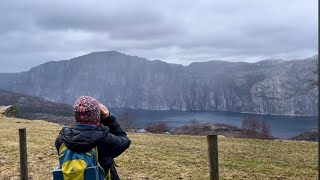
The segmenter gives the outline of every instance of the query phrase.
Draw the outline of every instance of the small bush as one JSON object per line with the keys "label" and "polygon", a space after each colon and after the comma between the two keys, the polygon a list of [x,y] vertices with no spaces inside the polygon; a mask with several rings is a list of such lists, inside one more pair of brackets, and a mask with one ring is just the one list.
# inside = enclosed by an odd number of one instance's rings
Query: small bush
{"label": "small bush", "polygon": [[134,113],[128,110],[124,111],[119,117],[119,121],[121,125],[122,129],[123,127],[125,131],[131,130],[135,128],[136,122],[136,117]]}
{"label": "small bush", "polygon": [[197,119],[192,119],[190,122],[189,128],[189,132],[187,132],[191,135],[198,135],[202,133],[203,132],[203,128],[200,123]]}
{"label": "small bush", "polygon": [[160,122],[160,123],[149,125],[150,126],[146,127],[146,131],[153,133],[163,133],[168,131],[169,130],[167,124],[164,122]]}
{"label": "small bush", "polygon": [[259,139],[272,139],[272,137],[270,127],[266,122],[256,118],[257,117],[252,116],[248,116],[243,119],[242,126],[243,131],[242,132],[242,137],[246,138]]}
{"label": "small bush", "polygon": [[5,110],[4,114],[8,117],[17,117],[17,113],[18,113],[16,106],[12,105],[14,106],[10,106],[6,109]]}

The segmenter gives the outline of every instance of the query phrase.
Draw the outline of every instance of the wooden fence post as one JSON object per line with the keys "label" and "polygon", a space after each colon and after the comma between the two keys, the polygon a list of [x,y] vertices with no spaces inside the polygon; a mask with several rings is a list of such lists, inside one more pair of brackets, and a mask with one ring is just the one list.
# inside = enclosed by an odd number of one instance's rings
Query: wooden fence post
{"label": "wooden fence post", "polygon": [[218,155],[218,146],[217,135],[207,135],[208,149],[209,164],[210,170],[210,180],[219,180],[219,172]]}
{"label": "wooden fence post", "polygon": [[21,180],[28,180],[28,176],[27,159],[27,153],[26,136],[26,128],[20,128],[19,130],[19,134],[20,152],[20,174]]}

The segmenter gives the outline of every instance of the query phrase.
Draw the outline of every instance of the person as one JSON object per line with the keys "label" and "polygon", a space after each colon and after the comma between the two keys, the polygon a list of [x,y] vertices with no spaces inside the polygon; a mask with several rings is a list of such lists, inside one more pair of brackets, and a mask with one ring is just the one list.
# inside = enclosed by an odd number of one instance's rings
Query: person
{"label": "person", "polygon": [[86,152],[95,147],[97,147],[98,151],[98,161],[106,173],[110,171],[112,180],[120,179],[118,175],[115,167],[114,158],[118,156],[125,151],[129,147],[131,142],[126,133],[121,127],[117,121],[115,116],[109,112],[109,110],[103,104],[99,104],[97,100],[92,97],[88,96],[80,96],[76,101],[74,105],[74,117],[76,123],[74,127],[63,127],[60,133],[56,139],[55,146],[58,151],[60,147],[63,143],[67,146],[67,148],[73,151],[80,152]]}

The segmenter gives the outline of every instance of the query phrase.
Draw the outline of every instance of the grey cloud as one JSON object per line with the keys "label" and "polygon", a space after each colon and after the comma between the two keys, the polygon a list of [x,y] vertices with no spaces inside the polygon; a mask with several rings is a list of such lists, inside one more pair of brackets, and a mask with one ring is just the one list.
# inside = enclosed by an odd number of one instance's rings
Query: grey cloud
{"label": "grey cloud", "polygon": [[139,39],[143,40],[156,37],[163,37],[168,35],[180,33],[179,26],[175,26],[175,24],[169,21],[161,13],[156,10],[152,10],[145,7],[136,6],[135,8],[129,7],[116,9],[108,8],[105,9],[100,7],[96,9],[84,9],[81,7],[65,7],[56,9],[48,12],[47,11],[39,13],[37,16],[36,22],[39,27],[48,30],[80,30],[101,33],[107,33],[111,37],[117,39]]}
{"label": "grey cloud", "polygon": [[150,59],[159,59],[169,62],[187,64],[193,61],[200,61],[216,59],[235,61],[238,59],[244,61],[256,61],[260,58],[271,58],[275,57],[284,59],[305,57],[317,54],[317,1],[313,0],[307,2],[300,0],[277,1],[273,0],[260,1],[248,0],[213,1],[209,0],[195,1],[152,1],[142,0],[138,2],[129,0],[117,1],[56,1],[51,2],[32,0],[25,2],[4,1],[0,5],[0,57],[0,66],[10,66],[1,62],[16,59],[15,63],[19,61],[27,67],[46,60],[56,58],[70,59],[75,55],[86,52],[106,50],[116,50]]}

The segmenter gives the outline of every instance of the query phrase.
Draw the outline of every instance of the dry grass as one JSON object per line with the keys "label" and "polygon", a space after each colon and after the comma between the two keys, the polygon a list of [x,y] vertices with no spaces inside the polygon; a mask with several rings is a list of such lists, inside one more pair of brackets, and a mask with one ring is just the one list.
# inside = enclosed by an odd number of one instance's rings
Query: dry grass
{"label": "dry grass", "polygon": [[10,118],[6,118],[0,117],[0,125],[1,129],[0,134],[0,179],[19,179],[19,140],[18,129],[26,127],[27,135],[28,166],[29,170],[29,174],[32,179],[50,179],[51,172],[53,167],[57,166],[57,160],[56,151],[54,146],[54,142],[55,136],[60,132],[61,126],[43,121],[32,121]]}
{"label": "dry grass", "polygon": [[[236,139],[219,137],[219,147],[220,179],[317,179],[317,165],[318,157],[317,144],[310,142],[278,141],[269,141],[242,139]],[[119,174],[122,179],[169,179],[209,179],[209,170],[207,158],[207,145],[205,136],[183,136],[163,135],[130,133],[129,135],[132,141],[131,147],[116,160],[118,167]],[[19,179],[19,159],[18,136],[18,128],[27,127],[27,134],[29,175],[31,179],[39,179],[41,180],[52,179],[51,172],[54,167],[58,166],[58,161],[54,144],[55,138],[61,128],[59,125],[42,121],[32,121],[10,118],[6,118],[0,117],[0,179]]]}

